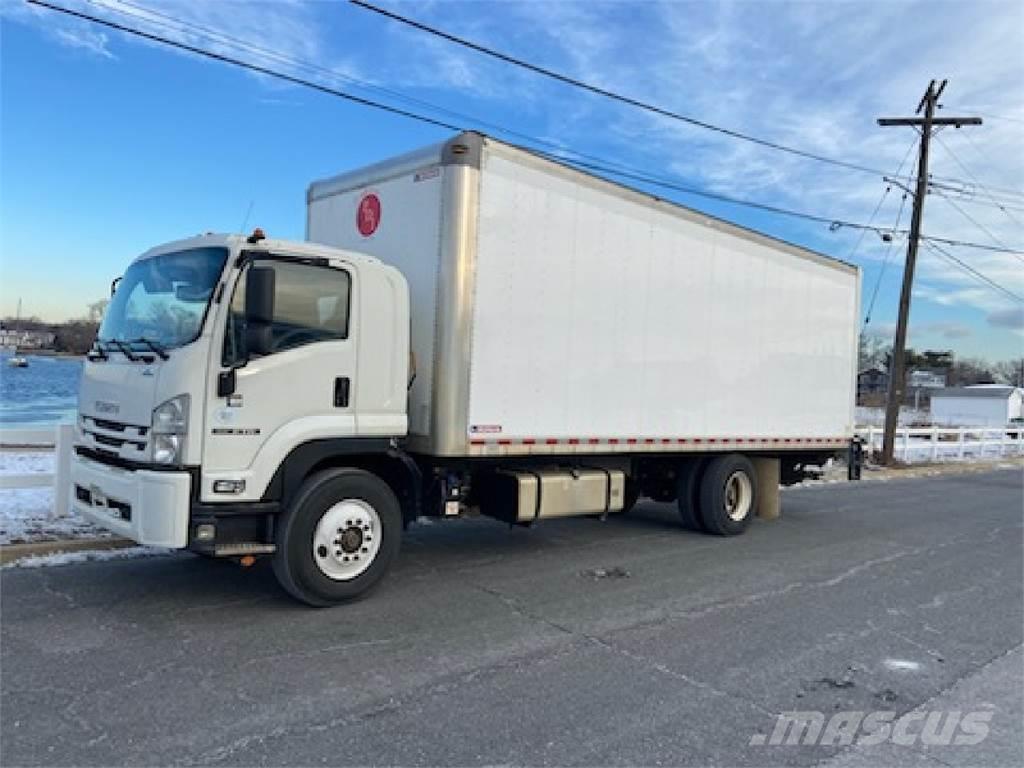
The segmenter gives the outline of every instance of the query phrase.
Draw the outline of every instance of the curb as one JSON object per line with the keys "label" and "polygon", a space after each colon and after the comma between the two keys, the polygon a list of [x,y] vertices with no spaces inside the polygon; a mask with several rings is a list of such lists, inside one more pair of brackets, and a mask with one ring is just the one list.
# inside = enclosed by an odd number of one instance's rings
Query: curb
{"label": "curb", "polygon": [[84,551],[122,549],[138,545],[130,539],[111,537],[97,538],[71,539],[12,544],[0,546],[0,565],[6,565],[30,557],[43,556],[60,553]]}

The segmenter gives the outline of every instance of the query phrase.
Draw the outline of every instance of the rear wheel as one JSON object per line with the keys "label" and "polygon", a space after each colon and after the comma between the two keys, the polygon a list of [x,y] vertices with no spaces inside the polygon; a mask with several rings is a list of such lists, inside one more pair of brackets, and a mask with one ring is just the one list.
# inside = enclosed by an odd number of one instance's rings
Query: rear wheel
{"label": "rear wheel", "polygon": [[700,482],[700,508],[701,518],[707,531],[719,535],[736,535],[744,532],[755,512],[757,503],[757,489],[756,476],[753,465],[747,457],[738,454],[715,457],[708,463]]}
{"label": "rear wheel", "polygon": [[299,490],[293,502],[280,518],[276,535],[277,548],[273,563],[275,573],[282,586],[294,597],[310,605],[321,607],[354,599],[363,595],[381,580],[399,551],[402,531],[402,518],[399,504],[389,486],[373,474],[357,469],[337,469],[318,473],[308,478]]}
{"label": "rear wheel", "polygon": [[680,467],[677,486],[677,502],[680,516],[684,526],[690,530],[701,531],[707,530],[700,513],[700,483],[705,463],[705,459],[695,459],[686,462]]}

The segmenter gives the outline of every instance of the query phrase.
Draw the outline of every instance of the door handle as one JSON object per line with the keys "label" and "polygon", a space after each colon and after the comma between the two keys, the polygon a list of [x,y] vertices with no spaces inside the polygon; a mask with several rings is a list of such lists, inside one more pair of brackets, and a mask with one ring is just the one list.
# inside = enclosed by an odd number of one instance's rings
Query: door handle
{"label": "door handle", "polygon": [[334,406],[343,408],[349,406],[350,390],[350,381],[349,377],[338,377],[335,379],[334,392]]}

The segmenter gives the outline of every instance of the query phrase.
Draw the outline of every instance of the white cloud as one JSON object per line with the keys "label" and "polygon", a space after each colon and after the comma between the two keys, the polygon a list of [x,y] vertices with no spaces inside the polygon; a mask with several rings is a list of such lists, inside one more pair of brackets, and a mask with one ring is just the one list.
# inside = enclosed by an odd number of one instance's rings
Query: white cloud
{"label": "white cloud", "polygon": [[53,30],[53,34],[62,45],[72,48],[77,48],[110,59],[116,58],[108,46],[108,36],[104,33],[85,28],[83,29],[59,28]]}

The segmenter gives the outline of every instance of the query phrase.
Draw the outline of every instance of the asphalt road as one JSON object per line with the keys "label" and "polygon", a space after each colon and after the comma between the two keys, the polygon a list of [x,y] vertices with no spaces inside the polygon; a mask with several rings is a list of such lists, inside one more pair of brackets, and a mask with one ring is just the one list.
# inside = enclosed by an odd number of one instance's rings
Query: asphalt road
{"label": "asphalt road", "polygon": [[[2,572],[1,765],[229,764],[244,765],[857,765],[1024,765],[1023,478],[1020,470],[796,489],[784,494],[782,520],[755,523],[744,537],[722,540],[677,528],[671,506],[645,503],[629,518],[565,520],[516,531],[485,519],[417,526],[407,534],[400,565],[372,597],[353,605],[317,612],[294,603],[277,588],[268,567],[247,570],[186,555]],[[751,736],[770,734],[779,712],[991,710],[989,737],[977,746],[750,746]]]}

